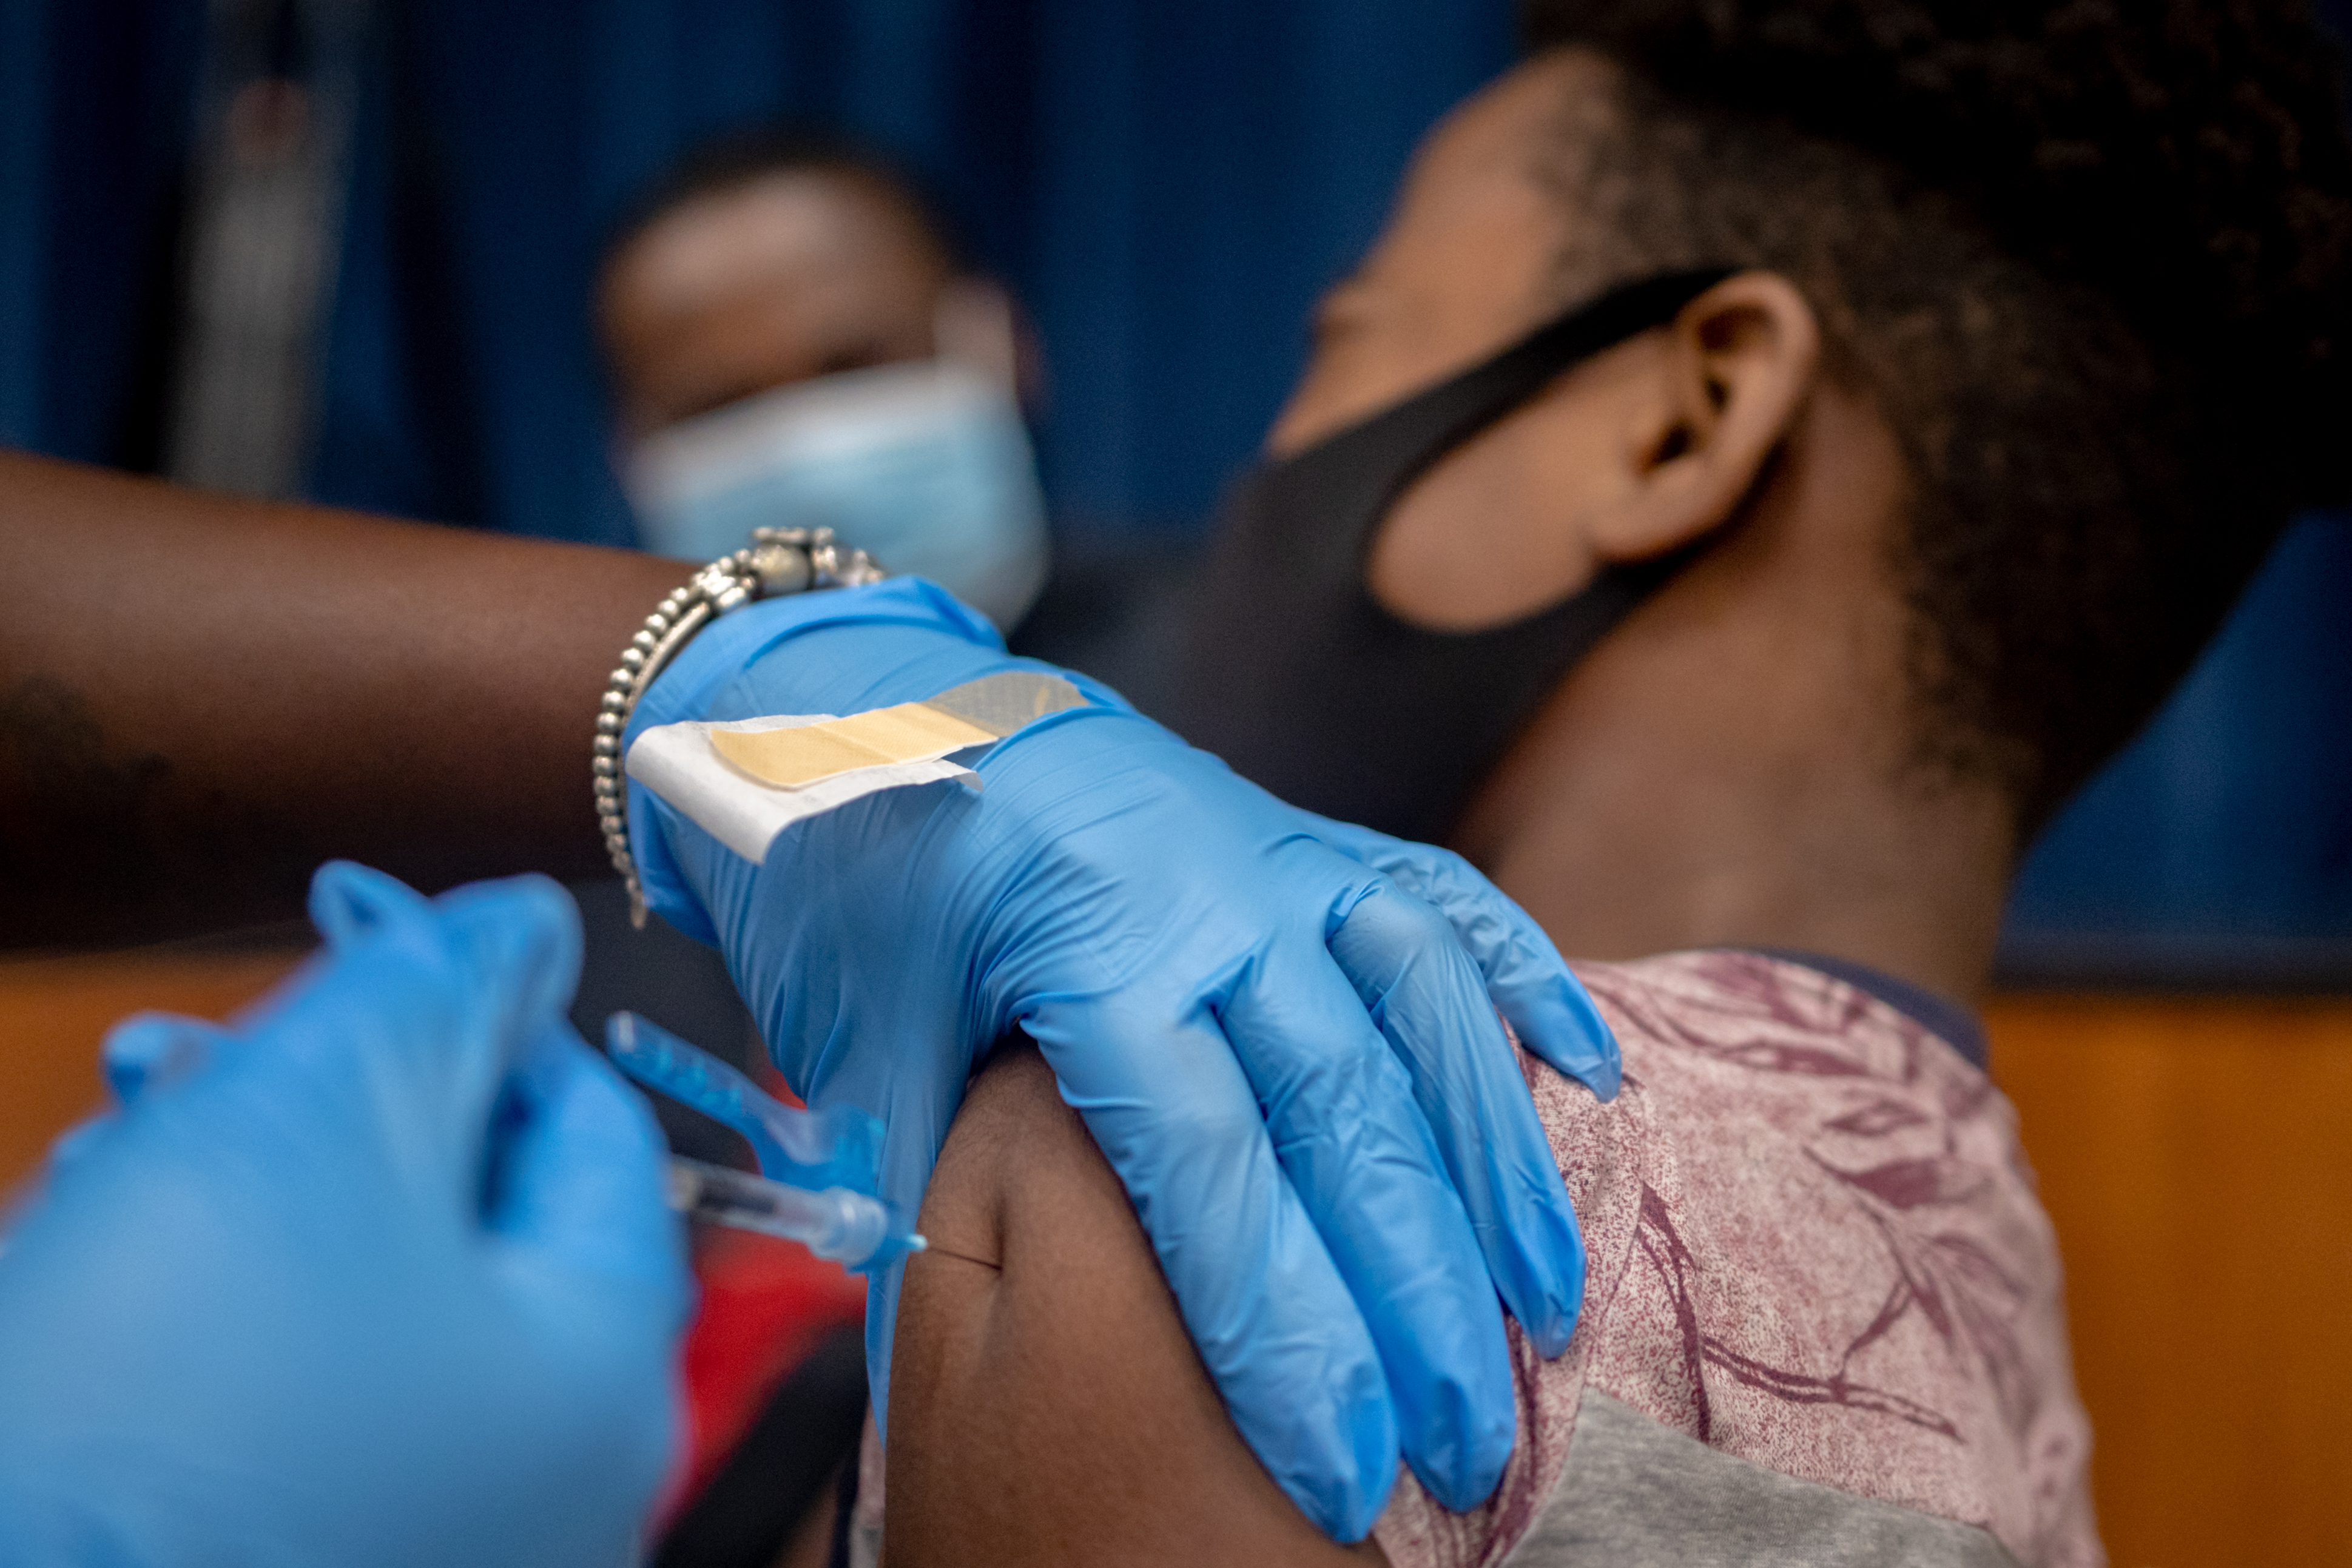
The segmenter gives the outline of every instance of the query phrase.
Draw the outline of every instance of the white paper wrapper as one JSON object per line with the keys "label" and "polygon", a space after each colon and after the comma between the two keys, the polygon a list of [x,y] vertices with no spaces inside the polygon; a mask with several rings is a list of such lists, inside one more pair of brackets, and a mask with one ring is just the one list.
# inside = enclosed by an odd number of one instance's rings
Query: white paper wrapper
{"label": "white paper wrapper", "polygon": [[708,737],[711,731],[759,732],[829,722],[835,715],[779,716],[721,723],[687,722],[652,727],[640,734],[626,754],[625,769],[634,785],[650,789],[747,861],[762,862],[769,846],[784,827],[883,789],[953,779],[981,789],[981,776],[941,755],[849,770],[796,788],[777,787],[750,777],[718,756]]}

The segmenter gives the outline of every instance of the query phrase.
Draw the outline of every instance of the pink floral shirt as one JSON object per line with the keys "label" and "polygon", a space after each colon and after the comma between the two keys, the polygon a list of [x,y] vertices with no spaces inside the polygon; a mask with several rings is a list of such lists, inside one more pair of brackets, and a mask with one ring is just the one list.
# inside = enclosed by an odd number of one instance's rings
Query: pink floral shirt
{"label": "pink floral shirt", "polygon": [[1445,1512],[1406,1475],[1375,1533],[1397,1568],[1459,1568],[1500,1563],[1534,1525],[1561,1480],[1585,1392],[1594,1389],[1671,1430],[1774,1473],[1915,1512],[1981,1527],[2022,1564],[2103,1563],[2087,1491],[2088,1425],[2073,1386],[2056,1241],[2018,1143],[2014,1111],[1981,1071],[1906,1015],[1842,981],[1791,962],[1736,951],[1703,951],[1577,969],[1622,1043],[1625,1087],[1609,1105],[1529,1057],[1526,1070],[1581,1224],[1591,1263],[1583,1315],[1568,1354],[1545,1363],[1514,1330],[1520,1439],[1496,1494],[1470,1514]]}

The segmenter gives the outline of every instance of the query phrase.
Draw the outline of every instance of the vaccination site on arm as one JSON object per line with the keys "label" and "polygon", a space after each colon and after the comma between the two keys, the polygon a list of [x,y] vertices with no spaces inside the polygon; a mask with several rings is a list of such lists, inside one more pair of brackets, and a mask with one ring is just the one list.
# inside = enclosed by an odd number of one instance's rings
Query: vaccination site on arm
{"label": "vaccination site on arm", "polygon": [[2158,9],[1907,0],[1154,5],[419,3],[0,5],[0,1564],[811,1564],[2352,1562],[2340,1516],[2352,1249],[2352,130],[2333,0],[2193,0]]}

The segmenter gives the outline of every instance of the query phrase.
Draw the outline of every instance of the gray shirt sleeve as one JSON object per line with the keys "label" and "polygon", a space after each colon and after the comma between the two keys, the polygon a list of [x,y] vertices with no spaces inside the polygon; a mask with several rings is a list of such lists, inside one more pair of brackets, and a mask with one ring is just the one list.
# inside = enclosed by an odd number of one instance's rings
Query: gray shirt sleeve
{"label": "gray shirt sleeve", "polygon": [[1565,1568],[1605,1563],[1613,1568],[1874,1568],[1889,1563],[1977,1568],[2016,1568],[2015,1561],[1990,1533],[1979,1527],[1910,1511],[1769,1470],[1670,1429],[1601,1391],[1585,1389],[1561,1478],[1530,1530],[1505,1561],[1505,1568]]}

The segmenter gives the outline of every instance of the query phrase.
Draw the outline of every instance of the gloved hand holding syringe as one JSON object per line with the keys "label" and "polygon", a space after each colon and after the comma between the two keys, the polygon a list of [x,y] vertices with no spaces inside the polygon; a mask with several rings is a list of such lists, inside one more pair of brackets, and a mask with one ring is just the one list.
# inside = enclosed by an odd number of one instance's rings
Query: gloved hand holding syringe
{"label": "gloved hand holding syringe", "polygon": [[802,1243],[814,1254],[862,1273],[928,1246],[898,1206],[877,1197],[881,1125],[877,1119],[853,1107],[838,1106],[817,1112],[786,1106],[763,1092],[743,1073],[637,1015],[615,1012],[606,1025],[610,1059],[630,1077],[733,1129],[749,1141],[761,1169],[758,1176],[682,1156],[670,1157],[668,1191],[671,1206],[690,1218],[766,1234]]}

